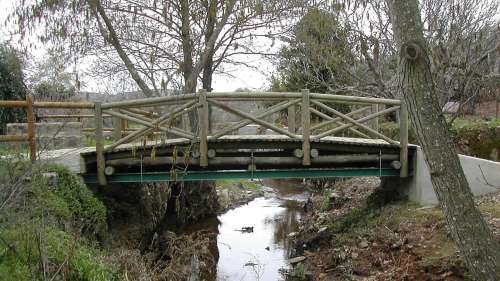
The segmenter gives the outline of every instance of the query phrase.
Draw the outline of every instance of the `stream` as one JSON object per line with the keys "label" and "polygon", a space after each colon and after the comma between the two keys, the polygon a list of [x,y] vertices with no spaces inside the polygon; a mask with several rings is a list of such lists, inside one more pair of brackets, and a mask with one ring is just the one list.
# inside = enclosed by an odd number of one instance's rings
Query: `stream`
{"label": "stream", "polygon": [[[289,233],[297,231],[303,211],[302,207],[308,196],[305,188],[300,183],[287,181],[267,181],[262,184],[273,189],[274,196],[259,197],[246,204],[226,212],[218,216],[218,235],[217,240],[219,255],[217,270],[217,281],[236,280],[248,281],[263,280],[283,280],[283,276],[280,272],[290,267],[288,260],[291,248],[287,237]],[[241,231],[247,227],[253,227],[253,231]]]}

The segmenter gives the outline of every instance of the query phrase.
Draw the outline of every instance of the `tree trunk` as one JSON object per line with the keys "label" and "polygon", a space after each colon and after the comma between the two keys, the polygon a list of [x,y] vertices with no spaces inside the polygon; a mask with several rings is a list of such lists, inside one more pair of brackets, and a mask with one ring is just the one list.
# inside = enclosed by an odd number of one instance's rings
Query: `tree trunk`
{"label": "tree trunk", "polygon": [[439,106],[429,62],[428,49],[424,38],[418,0],[386,0],[390,9],[394,36],[400,51],[400,73],[399,82],[410,117],[416,130],[417,138],[423,149],[427,163],[430,169],[433,186],[445,215],[451,233],[469,270],[477,280],[486,281],[498,280],[500,276],[500,245],[494,238],[480,212],[475,207],[472,194],[462,169],[452,140],[448,133],[449,128]]}
{"label": "tree trunk", "polygon": [[[192,51],[193,53],[193,45],[191,41],[190,19],[190,15],[189,0],[181,0],[180,3],[181,29],[182,46],[183,54],[183,60],[182,67],[184,82],[184,86],[183,93],[185,94],[196,93],[197,81],[198,76],[193,74],[194,69]],[[191,111],[189,114],[189,118],[190,128],[193,133],[196,133],[198,126],[197,115],[195,111]]]}
{"label": "tree trunk", "polygon": [[[202,82],[202,87],[208,92],[212,91],[213,64],[213,57],[215,52],[214,49],[209,49],[210,53],[208,54],[207,60],[203,67]],[[215,29],[217,8],[217,0],[210,0],[210,1],[207,13],[207,24],[205,36],[205,45],[208,45],[213,34]],[[212,120],[212,106],[209,106],[209,119]],[[212,122],[209,122],[209,132],[213,131],[212,130]]]}

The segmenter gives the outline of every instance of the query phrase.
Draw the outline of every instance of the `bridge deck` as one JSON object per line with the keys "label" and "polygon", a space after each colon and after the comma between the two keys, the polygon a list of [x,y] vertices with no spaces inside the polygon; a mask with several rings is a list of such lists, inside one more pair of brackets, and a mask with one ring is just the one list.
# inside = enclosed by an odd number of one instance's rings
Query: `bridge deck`
{"label": "bridge deck", "polygon": [[[336,137],[327,137],[320,140],[311,140],[311,147],[318,150],[318,155],[312,158],[311,166],[303,166],[300,158],[293,154],[294,150],[301,147],[301,140],[296,140],[283,135],[230,135],[215,139],[209,139],[209,147],[216,154],[209,158],[209,167],[200,167],[199,159],[190,153],[185,154],[185,150],[195,151],[197,144],[187,139],[173,139],[162,141],[149,141],[145,143],[137,143],[125,144],[105,153],[107,166],[113,167],[114,172],[110,175],[110,182],[128,182],[141,181],[166,181],[182,178],[188,180],[231,178],[277,178],[353,176],[398,176],[398,169],[391,166],[391,162],[399,160],[399,145],[387,143],[383,140]],[[95,172],[96,152],[94,147],[75,149],[67,149],[45,152],[41,157],[63,164],[84,175],[88,183],[96,182]],[[414,146],[410,146],[410,151],[414,151]]]}

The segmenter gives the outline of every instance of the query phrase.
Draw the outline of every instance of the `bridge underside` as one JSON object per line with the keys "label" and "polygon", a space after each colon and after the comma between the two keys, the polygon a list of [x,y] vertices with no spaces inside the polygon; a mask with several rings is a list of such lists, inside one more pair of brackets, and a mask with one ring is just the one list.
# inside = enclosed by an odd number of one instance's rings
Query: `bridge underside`
{"label": "bridge underside", "polygon": [[[398,145],[388,143],[382,140],[330,137],[315,141],[313,135],[311,143],[311,166],[303,166],[300,151],[302,144],[300,139],[295,140],[283,135],[231,135],[208,140],[209,158],[207,167],[200,167],[198,144],[186,139],[172,139],[167,141],[149,142],[141,144],[127,144],[105,153],[107,178],[108,182],[146,182],[169,181],[191,181],[246,178],[251,179],[274,178],[278,179],[371,176],[400,176],[397,164],[400,157],[400,150]],[[82,173],[87,183],[97,183],[96,170],[96,151],[88,151],[81,154],[85,168]],[[414,147],[409,146],[409,163],[411,163]]]}

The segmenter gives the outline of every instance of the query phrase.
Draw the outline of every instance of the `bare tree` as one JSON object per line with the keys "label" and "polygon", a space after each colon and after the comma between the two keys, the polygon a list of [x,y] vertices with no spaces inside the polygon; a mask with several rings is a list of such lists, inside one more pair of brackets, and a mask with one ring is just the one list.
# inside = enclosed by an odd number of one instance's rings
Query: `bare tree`
{"label": "bare tree", "polygon": [[185,92],[194,92],[200,79],[207,90],[211,89],[213,73],[221,69],[224,64],[246,65],[237,58],[242,55],[266,55],[269,50],[259,47],[259,42],[266,41],[271,42],[294,22],[308,2],[304,0],[281,1],[275,0],[174,0],[166,1],[148,0],[144,1],[126,0],[69,0],[46,3],[35,1],[20,2],[16,11],[16,20],[22,32],[38,29],[40,19],[45,28],[47,36],[42,36],[41,40],[67,44],[76,50],[97,58],[100,75],[109,72],[121,73],[127,72],[146,96],[157,95],[168,87],[181,89]]}

